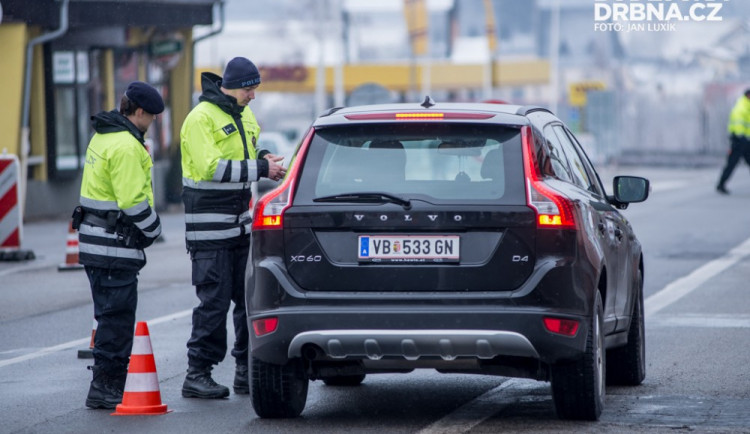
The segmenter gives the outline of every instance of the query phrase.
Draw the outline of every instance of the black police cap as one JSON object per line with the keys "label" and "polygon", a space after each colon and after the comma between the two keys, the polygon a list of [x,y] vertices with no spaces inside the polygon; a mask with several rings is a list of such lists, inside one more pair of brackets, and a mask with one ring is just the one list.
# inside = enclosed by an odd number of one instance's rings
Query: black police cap
{"label": "black police cap", "polygon": [[125,93],[126,97],[135,103],[145,111],[151,114],[156,115],[162,113],[164,109],[164,103],[162,98],[158,91],[155,88],[148,84],[140,81],[135,81],[130,83]]}

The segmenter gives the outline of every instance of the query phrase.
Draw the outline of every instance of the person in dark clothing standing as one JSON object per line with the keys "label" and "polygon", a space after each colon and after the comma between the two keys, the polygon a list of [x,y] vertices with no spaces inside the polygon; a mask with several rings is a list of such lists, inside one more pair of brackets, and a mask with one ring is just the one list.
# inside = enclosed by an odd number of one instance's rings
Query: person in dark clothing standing
{"label": "person in dark clothing standing", "polygon": [[716,189],[720,194],[730,194],[726,188],[726,184],[736,166],[742,157],[750,166],[750,89],[746,89],[743,96],[738,99],[730,114],[728,126],[731,148],[727,160]]}
{"label": "person in dark clothing standing", "polygon": [[202,92],[199,104],[187,115],[181,130],[181,144],[183,179],[183,198],[186,224],[186,244],[192,261],[192,280],[200,303],[193,311],[191,336],[188,342],[188,368],[182,391],[184,397],[207,398],[223,398],[229,395],[229,389],[215,382],[211,376],[212,367],[224,359],[227,349],[226,319],[230,306],[234,302],[233,316],[235,340],[231,354],[236,360],[234,391],[239,394],[249,394],[248,369],[248,343],[249,339],[244,296],[244,280],[250,241],[250,183],[264,176],[277,181],[284,176],[285,170],[278,162],[283,158],[255,148],[260,128],[248,104],[253,99],[261,80],[259,71],[251,61],[239,56],[227,64],[222,78],[210,72],[201,74]]}
{"label": "person in dark clothing standing", "polygon": [[84,265],[90,283],[97,326],[94,343],[93,377],[86,401],[87,407],[112,409],[121,402],[133,340],[137,302],[137,273],[146,263],[145,249],[162,233],[160,219],[154,209],[151,176],[152,159],[144,144],[144,135],[156,116],[164,110],[164,103],[157,90],[144,82],[132,82],[121,99],[119,111],[101,112],[91,118],[95,133],[88,146],[82,180],[79,206],[74,214],[74,227],[79,230],[79,262]]}

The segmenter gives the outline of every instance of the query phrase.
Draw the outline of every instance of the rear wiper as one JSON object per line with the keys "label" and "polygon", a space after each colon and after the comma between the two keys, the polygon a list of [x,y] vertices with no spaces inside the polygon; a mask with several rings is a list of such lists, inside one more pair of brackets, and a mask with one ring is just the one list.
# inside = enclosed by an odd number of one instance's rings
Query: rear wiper
{"label": "rear wiper", "polygon": [[411,201],[391,194],[378,192],[365,192],[361,193],[350,193],[320,197],[312,199],[315,202],[344,202],[367,203],[384,203],[388,202],[397,204],[402,206],[408,211],[411,207]]}

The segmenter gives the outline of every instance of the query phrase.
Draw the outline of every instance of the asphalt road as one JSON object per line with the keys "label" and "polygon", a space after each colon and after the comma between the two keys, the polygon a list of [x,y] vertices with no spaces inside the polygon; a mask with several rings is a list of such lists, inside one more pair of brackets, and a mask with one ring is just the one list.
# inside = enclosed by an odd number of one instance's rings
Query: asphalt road
{"label": "asphalt road", "polygon": [[[733,194],[721,197],[712,190],[720,169],[607,168],[600,173],[607,184],[614,174],[642,174],[653,181],[651,198],[625,211],[644,247],[647,338],[647,378],[641,387],[607,389],[606,406],[599,423],[561,422],[555,416],[548,383],[499,377],[439,374],[434,371],[419,371],[405,375],[371,375],[357,388],[328,387],[319,382],[311,383],[307,407],[300,418],[288,420],[260,420],[254,415],[248,396],[231,395],[226,400],[208,401],[181,398],[180,391],[187,363],[185,343],[190,333],[190,312],[196,301],[190,281],[190,267],[183,240],[182,216],[179,212],[163,214],[165,240],[148,249],[149,262],[139,276],[138,321],[148,321],[162,399],[172,412],[161,416],[114,417],[108,411],[87,409],[84,404],[91,373],[84,368],[92,361],[77,358],[77,350],[88,347],[93,315],[87,280],[83,271],[58,271],[57,266],[65,260],[66,220],[27,223],[24,227],[23,248],[33,250],[38,259],[25,262],[0,262],[0,433],[99,432],[231,433],[258,432],[280,433],[295,432],[491,433],[498,432],[645,432],[652,433],[709,432],[750,432],[750,300],[747,282],[750,275],[750,175],[741,165],[728,185]],[[215,369],[215,378],[224,384],[232,384],[233,361],[227,360]]]}

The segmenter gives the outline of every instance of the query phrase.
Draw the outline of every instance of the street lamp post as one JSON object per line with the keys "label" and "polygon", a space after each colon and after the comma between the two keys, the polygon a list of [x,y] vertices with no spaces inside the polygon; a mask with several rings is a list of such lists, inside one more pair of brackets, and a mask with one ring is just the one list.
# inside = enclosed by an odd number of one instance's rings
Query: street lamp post
{"label": "street lamp post", "polygon": [[551,8],[550,51],[550,57],[552,85],[550,100],[550,107],[553,113],[557,114],[559,95],[559,57],[560,35],[560,0],[553,0]]}

